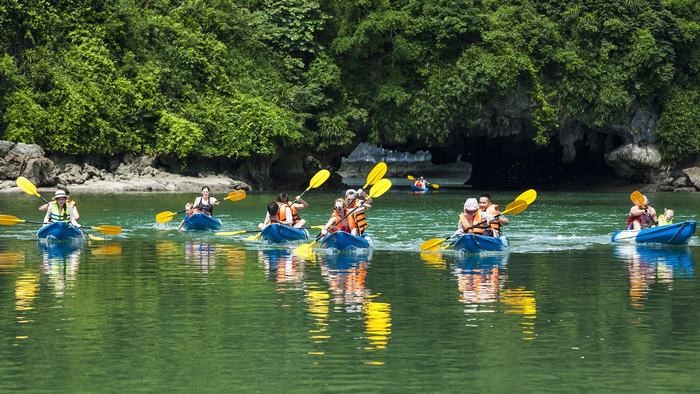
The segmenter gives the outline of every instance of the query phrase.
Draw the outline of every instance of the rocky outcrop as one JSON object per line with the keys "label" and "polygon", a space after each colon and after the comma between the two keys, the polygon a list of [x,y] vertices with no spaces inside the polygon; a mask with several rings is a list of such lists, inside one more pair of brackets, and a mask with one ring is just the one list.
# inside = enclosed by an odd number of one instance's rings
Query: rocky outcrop
{"label": "rocky outcrop", "polygon": [[100,168],[84,162],[79,164],[68,158],[58,158],[56,162],[44,157],[44,151],[37,145],[0,141],[0,191],[16,190],[16,179],[20,176],[26,177],[38,186],[50,187],[58,185],[66,186],[71,190],[110,192],[133,191],[158,191],[199,192],[203,186],[209,186],[213,192],[221,193],[235,189],[251,190],[251,186],[244,182],[232,178],[224,174],[216,174],[193,176],[187,176],[170,173],[158,167],[156,157],[147,155],[126,155],[118,161],[107,162],[106,168]]}
{"label": "rocky outcrop", "polygon": [[342,158],[341,167],[337,172],[341,175],[346,183],[348,179],[364,179],[377,163],[383,161],[387,163],[388,171],[385,178],[404,178],[408,175],[419,176],[424,176],[429,179],[434,178],[439,178],[441,184],[450,185],[463,185],[471,178],[471,163],[458,160],[450,164],[438,165],[432,163],[432,156],[429,152],[421,151],[414,153],[387,150],[370,144],[360,143],[348,157]]}
{"label": "rocky outcrop", "polygon": [[655,172],[658,172],[661,168],[662,158],[658,149],[653,145],[643,145],[631,143],[622,146],[605,155],[606,163],[614,169],[618,175],[632,180],[645,181],[652,181]]}

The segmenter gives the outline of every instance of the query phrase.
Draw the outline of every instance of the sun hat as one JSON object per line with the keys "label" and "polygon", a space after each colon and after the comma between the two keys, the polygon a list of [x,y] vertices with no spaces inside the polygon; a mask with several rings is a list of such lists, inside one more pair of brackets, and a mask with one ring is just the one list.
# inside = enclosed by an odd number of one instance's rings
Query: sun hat
{"label": "sun hat", "polygon": [[56,200],[59,198],[67,198],[65,191],[61,190],[57,190],[54,195],[53,199]]}
{"label": "sun hat", "polygon": [[478,203],[477,199],[473,198],[470,198],[466,200],[464,204],[464,209],[470,211],[476,211],[478,208]]}
{"label": "sun hat", "polygon": [[353,189],[348,189],[347,191],[346,189],[345,196],[351,195],[354,195],[358,193]]}

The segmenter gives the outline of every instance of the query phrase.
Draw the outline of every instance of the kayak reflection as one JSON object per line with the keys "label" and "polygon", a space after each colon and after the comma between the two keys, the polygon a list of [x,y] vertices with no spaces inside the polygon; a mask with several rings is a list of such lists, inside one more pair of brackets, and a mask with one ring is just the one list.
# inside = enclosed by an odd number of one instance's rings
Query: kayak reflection
{"label": "kayak reflection", "polygon": [[617,245],[614,251],[616,257],[626,262],[630,284],[629,294],[631,306],[637,308],[643,307],[650,289],[655,283],[666,285],[668,289],[672,291],[674,279],[694,278],[694,257],[690,248],[685,247],[675,248],[634,245]]}
{"label": "kayak reflection", "polygon": [[42,258],[42,274],[47,277],[48,281],[52,286],[56,295],[60,297],[64,297],[66,290],[74,287],[84,243],[80,241],[72,242],[53,242],[44,240],[40,240],[38,243]]}
{"label": "kayak reflection", "polygon": [[[274,281],[283,286],[279,286],[277,290],[280,291],[296,289],[300,289],[304,278],[304,260],[295,255],[289,249],[264,249],[258,251],[258,260],[264,267],[266,275],[269,279]],[[295,285],[290,288],[287,286],[291,284]]]}

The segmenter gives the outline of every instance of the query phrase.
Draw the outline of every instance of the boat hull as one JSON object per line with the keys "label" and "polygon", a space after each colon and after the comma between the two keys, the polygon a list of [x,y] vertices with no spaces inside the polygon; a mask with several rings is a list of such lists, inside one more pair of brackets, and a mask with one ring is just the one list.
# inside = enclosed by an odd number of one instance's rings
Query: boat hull
{"label": "boat hull", "polygon": [[361,236],[356,236],[346,232],[338,231],[329,234],[321,240],[321,247],[326,248],[330,248],[340,250],[367,249],[371,248],[373,244],[373,240],[366,233]]}
{"label": "boat hull", "polygon": [[55,223],[50,223],[43,226],[37,231],[37,238],[41,239],[61,241],[72,240],[79,240],[85,238],[83,231],[67,222],[53,222]]}
{"label": "boat hull", "polygon": [[421,194],[430,191],[430,189],[426,187],[427,188],[421,188],[414,186],[416,185],[411,185],[411,191],[417,194]]}
{"label": "boat hull", "polygon": [[611,242],[618,243],[652,243],[672,245],[686,245],[696,230],[696,222],[692,220],[669,225],[655,227],[639,230],[619,230],[614,233],[611,238]]}
{"label": "boat hull", "polygon": [[261,235],[262,239],[275,243],[281,243],[290,241],[309,240],[309,234],[306,229],[300,229],[285,225],[274,223],[267,226],[262,230]]}
{"label": "boat hull", "polygon": [[491,237],[474,234],[467,234],[459,237],[454,246],[454,250],[476,253],[483,251],[501,251],[506,250],[509,246],[509,239],[505,236],[495,237]]}
{"label": "boat hull", "polygon": [[188,231],[218,230],[222,227],[222,223],[220,219],[211,216],[207,214],[201,213],[196,213],[188,217],[185,217],[184,221],[183,230]]}

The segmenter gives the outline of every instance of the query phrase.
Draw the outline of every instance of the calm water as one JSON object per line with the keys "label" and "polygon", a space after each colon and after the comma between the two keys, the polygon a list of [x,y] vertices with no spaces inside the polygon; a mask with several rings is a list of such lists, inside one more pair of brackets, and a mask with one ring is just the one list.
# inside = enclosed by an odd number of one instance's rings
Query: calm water
{"label": "calm water", "polygon": [[[695,391],[700,383],[695,369],[700,363],[700,286],[695,261],[700,249],[697,235],[686,248],[612,247],[608,235],[625,222],[629,194],[563,193],[543,192],[528,211],[510,218],[511,253],[486,255],[420,254],[420,241],[452,234],[467,192],[415,196],[403,191],[392,191],[377,199],[368,216],[376,248],[369,254],[332,254],[323,251],[304,261],[290,250],[236,237],[179,233],[176,219],[166,225],[154,225],[156,212],[181,209],[189,195],[154,194],[76,195],[84,225],[113,224],[124,226],[125,235],[74,247],[44,248],[34,240],[35,224],[0,228],[0,391],[33,390],[92,391],[150,390],[217,391],[594,391]],[[254,229],[273,194],[251,194],[244,202],[225,202],[214,210],[228,229]],[[678,221],[699,216],[700,194],[653,194],[652,201],[658,209],[674,207]],[[0,195],[0,212],[39,221],[38,199],[18,193]],[[324,223],[335,195],[311,190],[306,196],[313,207],[303,214],[310,224]],[[494,199],[504,205],[520,192],[495,194]]]}

